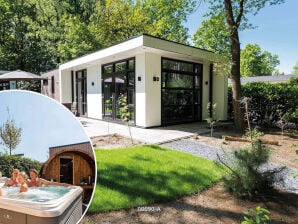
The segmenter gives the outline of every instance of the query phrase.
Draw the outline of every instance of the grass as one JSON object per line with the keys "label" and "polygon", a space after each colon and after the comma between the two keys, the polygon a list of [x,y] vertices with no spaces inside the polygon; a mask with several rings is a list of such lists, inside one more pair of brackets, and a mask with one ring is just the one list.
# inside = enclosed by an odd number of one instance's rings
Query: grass
{"label": "grass", "polygon": [[156,202],[163,202],[172,200],[181,196],[199,192],[211,185],[222,177],[223,173],[222,169],[213,162],[184,153],[177,151],[168,149],[155,145],[144,145],[111,150],[96,149],[95,151],[97,162],[97,183],[94,197],[88,211],[89,213],[107,211],[133,207],[150,204]]}

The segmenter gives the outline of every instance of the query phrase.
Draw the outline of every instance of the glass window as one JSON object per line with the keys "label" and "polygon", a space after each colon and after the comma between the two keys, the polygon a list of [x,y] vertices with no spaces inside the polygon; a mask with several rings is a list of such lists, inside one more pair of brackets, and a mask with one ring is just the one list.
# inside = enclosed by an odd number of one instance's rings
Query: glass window
{"label": "glass window", "polygon": [[134,70],[135,68],[135,61],[136,60],[132,59],[128,61],[128,69],[130,70]]}
{"label": "glass window", "polygon": [[113,65],[111,64],[112,65],[107,65],[103,67],[103,73],[105,74],[109,74],[113,72]]}
{"label": "glass window", "polygon": [[115,71],[117,72],[118,71],[122,71],[126,70],[126,61],[122,62],[120,62],[115,64]]}
{"label": "glass window", "polygon": [[169,73],[163,72],[162,79],[162,87],[173,88],[193,88],[193,76],[189,75],[182,74],[176,73]]}
{"label": "glass window", "polygon": [[128,86],[130,87],[134,87],[135,83],[135,72],[128,72]]}
{"label": "glass window", "polygon": [[162,62],[163,69],[179,71],[192,72],[193,72],[193,63],[184,62],[173,60],[167,59],[163,59],[163,64]]}
{"label": "glass window", "polygon": [[[48,85],[48,80],[46,79],[43,80],[43,85],[46,86]],[[0,85],[1,85],[1,84],[0,83]]]}
{"label": "glass window", "polygon": [[129,108],[130,114],[131,123],[134,123],[135,115],[135,70],[134,72],[135,66],[135,59],[127,59],[127,60],[115,62],[102,66],[102,70],[103,72],[102,76],[103,80],[102,79],[103,89],[103,106],[104,104],[103,110],[104,118],[112,120],[121,120],[119,104],[118,103],[118,98],[121,93],[127,96],[127,103]]}
{"label": "glass window", "polygon": [[161,86],[162,106],[162,125],[180,123],[190,121],[197,121],[201,119],[201,93],[202,65],[190,62],[186,62],[163,58],[162,61]]}
{"label": "glass window", "polygon": [[163,89],[162,92],[162,101],[163,105],[184,105],[188,104],[189,105],[193,104],[193,91],[191,90],[179,90],[173,89],[175,90],[169,90]]}

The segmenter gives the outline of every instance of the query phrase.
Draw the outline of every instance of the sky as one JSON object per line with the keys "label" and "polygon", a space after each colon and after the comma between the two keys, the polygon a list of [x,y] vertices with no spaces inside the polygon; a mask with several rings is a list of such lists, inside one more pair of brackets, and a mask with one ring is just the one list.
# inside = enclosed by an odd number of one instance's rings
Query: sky
{"label": "sky", "polygon": [[[298,60],[298,0],[285,0],[285,3],[279,5],[273,6],[268,5],[261,9],[256,16],[251,15],[248,17],[250,23],[251,23],[258,28],[242,31],[240,33],[241,48],[244,48],[248,43],[253,44],[257,44],[261,47],[262,51],[268,51],[272,54],[278,55],[281,64],[277,67],[278,71],[287,74],[291,74],[295,65]],[[194,34],[196,30],[200,27],[201,22],[206,19],[202,16],[208,11],[208,5],[202,1],[201,5],[196,10],[196,11],[189,16],[186,25],[189,30],[190,35]]]}
{"label": "sky", "polygon": [[[44,163],[48,158],[49,154],[49,147],[60,146],[90,141],[81,124],[71,112],[62,105],[50,98],[46,96],[32,92],[19,90],[11,90],[9,91],[0,91],[0,125],[2,126],[6,121],[8,117],[13,118],[17,126],[22,128],[21,141],[14,152],[16,154],[24,154],[25,157],[37,160]],[[0,143],[0,152],[4,152],[3,147]],[[8,114],[7,108],[9,108],[9,112]]]}

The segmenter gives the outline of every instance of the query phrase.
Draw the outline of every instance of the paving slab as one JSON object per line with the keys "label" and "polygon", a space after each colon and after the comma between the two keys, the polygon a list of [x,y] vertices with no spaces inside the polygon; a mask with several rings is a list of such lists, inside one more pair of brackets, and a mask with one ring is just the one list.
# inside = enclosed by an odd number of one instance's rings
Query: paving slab
{"label": "paving slab", "polygon": [[[149,128],[130,127],[132,138],[143,142],[149,144],[159,144],[185,138],[190,137],[197,134],[201,134],[210,132],[207,122],[197,122],[188,124],[174,125],[165,127]],[[112,134],[117,134],[125,136],[130,138],[129,130],[128,126],[121,124],[108,122],[89,118],[79,117],[78,119],[82,124],[86,132],[89,137],[102,136]]]}

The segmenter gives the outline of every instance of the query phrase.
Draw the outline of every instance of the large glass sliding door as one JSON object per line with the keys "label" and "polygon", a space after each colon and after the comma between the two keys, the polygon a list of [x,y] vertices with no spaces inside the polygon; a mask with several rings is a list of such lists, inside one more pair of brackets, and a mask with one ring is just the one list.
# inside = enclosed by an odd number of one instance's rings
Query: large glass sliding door
{"label": "large glass sliding door", "polygon": [[102,84],[103,103],[102,101],[103,109],[103,119],[108,120],[121,121],[121,115],[119,111],[119,102],[118,104],[120,93],[127,97],[127,102],[129,107],[130,117],[130,122],[134,124],[135,102],[135,59],[129,59],[122,61],[113,63],[105,65],[102,68],[103,73],[102,74],[103,79]]}
{"label": "large glass sliding door", "polygon": [[201,93],[202,71],[202,65],[194,63],[187,62],[170,59],[162,58],[162,77],[161,75],[162,83],[161,89],[162,103],[162,125],[166,125],[186,122],[201,121],[201,109],[202,111],[201,102]]}

